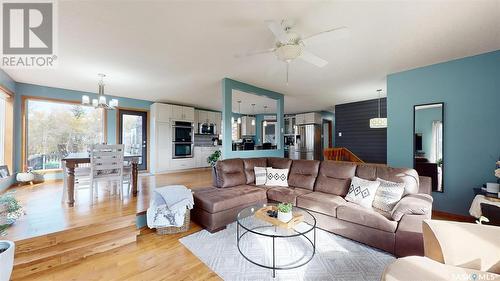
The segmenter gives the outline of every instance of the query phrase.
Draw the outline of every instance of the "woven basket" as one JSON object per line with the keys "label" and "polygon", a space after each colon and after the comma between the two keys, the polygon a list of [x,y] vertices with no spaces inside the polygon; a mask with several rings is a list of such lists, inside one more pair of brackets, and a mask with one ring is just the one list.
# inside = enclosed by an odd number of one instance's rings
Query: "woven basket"
{"label": "woven basket", "polygon": [[187,209],[185,214],[183,226],[179,227],[172,226],[168,227],[157,227],[155,232],[159,235],[163,235],[180,233],[185,232],[189,230],[190,222],[190,211],[191,210]]}

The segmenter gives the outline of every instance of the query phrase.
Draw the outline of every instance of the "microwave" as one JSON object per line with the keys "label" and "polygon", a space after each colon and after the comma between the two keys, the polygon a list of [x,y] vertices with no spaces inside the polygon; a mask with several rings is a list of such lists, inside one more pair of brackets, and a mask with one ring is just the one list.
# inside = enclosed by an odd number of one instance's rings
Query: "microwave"
{"label": "microwave", "polygon": [[217,133],[216,130],[216,125],[212,123],[200,123],[199,126],[199,134],[215,135]]}

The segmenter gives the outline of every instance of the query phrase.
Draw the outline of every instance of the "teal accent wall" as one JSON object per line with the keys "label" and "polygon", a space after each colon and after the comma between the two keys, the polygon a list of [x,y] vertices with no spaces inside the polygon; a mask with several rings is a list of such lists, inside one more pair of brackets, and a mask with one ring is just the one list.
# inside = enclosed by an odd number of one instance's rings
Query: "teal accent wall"
{"label": "teal accent wall", "polygon": [[[1,69],[0,70],[0,86],[1,86],[15,94],[16,83],[15,82],[10,76]],[[0,193],[5,190],[13,184],[15,183],[14,168],[9,166],[9,170],[11,174],[11,176],[4,179],[0,179]],[[14,130],[16,130],[16,127],[14,127]],[[14,156],[15,158],[15,154],[14,152]],[[13,161],[15,161],[14,158]]]}
{"label": "teal accent wall", "polygon": [[496,182],[493,171],[500,154],[500,127],[499,123],[500,103],[500,51],[492,52],[393,74],[387,76],[387,108],[388,114],[387,157],[389,165],[399,167],[412,167],[413,143],[413,105],[440,102],[444,102],[444,193],[433,192],[434,209],[447,212],[466,215],[473,197],[472,188],[480,186],[486,182]]}
{"label": "teal accent wall", "polygon": [[428,109],[423,109],[415,112],[415,133],[419,133],[422,134],[422,149],[425,153],[425,158],[429,159],[431,155],[432,139],[432,125],[433,121],[441,121],[442,114],[442,108],[426,108]]}
{"label": "teal accent wall", "polygon": [[[16,167],[16,171],[22,171],[22,148],[22,134],[21,130],[22,118],[21,114],[22,100],[22,96],[29,96],[80,102],[82,95],[89,95],[91,99],[97,96],[95,93],[84,92],[65,89],[42,86],[22,83],[16,83],[16,90],[14,110],[14,119],[15,127],[14,145],[15,143],[14,152],[15,157],[14,166]],[[117,140],[116,132],[117,128],[117,114],[116,110],[108,110],[106,114],[107,122],[107,142],[113,145]],[[105,95],[108,97],[118,98],[120,107],[142,109],[148,111],[152,102],[148,101]],[[49,174],[45,175],[45,179],[58,178],[62,178],[62,174]]]}
{"label": "teal accent wall", "polygon": [[[227,78],[223,78],[222,81],[222,93],[223,105],[222,116],[224,129],[222,145],[222,156],[224,159],[233,158],[265,157],[284,157],[283,138],[283,134],[282,130],[284,122],[283,115],[284,117],[284,97],[282,94],[261,88],[248,84]],[[273,99],[277,101],[277,110],[276,114],[280,117],[277,120],[280,134],[277,140],[278,149],[274,150],[235,151],[232,151],[231,134],[232,99],[232,90],[238,90]]]}

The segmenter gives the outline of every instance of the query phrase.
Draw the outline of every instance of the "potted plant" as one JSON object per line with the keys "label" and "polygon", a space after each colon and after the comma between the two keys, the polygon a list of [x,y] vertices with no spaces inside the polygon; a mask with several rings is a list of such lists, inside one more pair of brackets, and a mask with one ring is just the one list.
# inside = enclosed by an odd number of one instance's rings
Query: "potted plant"
{"label": "potted plant", "polygon": [[13,242],[5,240],[0,240],[0,281],[6,281],[10,280],[10,276],[12,272],[13,264],[14,259],[15,245]]}
{"label": "potted plant", "polygon": [[7,228],[12,224],[20,217],[24,214],[23,210],[18,200],[14,197],[12,192],[11,192],[0,195],[0,235],[5,235]]}
{"label": "potted plant", "polygon": [[221,152],[220,150],[216,150],[207,158],[207,162],[212,168],[212,178],[213,184],[214,186],[218,186],[217,181],[216,169],[215,168],[217,162],[220,158],[221,156]]}
{"label": "potted plant", "polygon": [[290,221],[293,217],[292,212],[292,204],[290,203],[279,203],[277,207],[278,211],[278,217],[277,215],[278,220],[279,220],[286,223]]}
{"label": "potted plant", "polygon": [[[22,207],[19,203],[15,198],[12,193],[7,193],[0,196],[0,235],[5,235],[6,229],[18,219],[23,213]],[[5,240],[0,240],[0,281],[8,281],[12,272],[14,257],[15,245],[13,242]]]}

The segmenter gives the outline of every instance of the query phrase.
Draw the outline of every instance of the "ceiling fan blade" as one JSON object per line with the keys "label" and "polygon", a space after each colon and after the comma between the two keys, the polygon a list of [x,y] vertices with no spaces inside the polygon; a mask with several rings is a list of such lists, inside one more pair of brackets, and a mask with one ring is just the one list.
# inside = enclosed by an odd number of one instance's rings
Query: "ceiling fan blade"
{"label": "ceiling fan blade", "polygon": [[274,52],[277,49],[275,48],[271,48],[269,49],[253,51],[250,51],[245,53],[239,54],[235,54],[234,57],[237,58],[245,57],[250,56]]}
{"label": "ceiling fan blade", "polygon": [[318,67],[323,67],[328,64],[328,61],[325,60],[305,50],[302,50],[301,55],[300,54],[299,58],[314,65]]}
{"label": "ceiling fan blade", "polygon": [[267,26],[269,29],[280,42],[286,42],[288,41],[288,37],[286,36],[286,32],[285,32],[280,24],[274,21],[270,20],[266,21]]}
{"label": "ceiling fan blade", "polygon": [[333,28],[320,32],[302,38],[302,41],[304,41],[316,36],[327,33],[333,32],[335,31],[338,35],[343,37],[348,35],[348,30],[346,26],[340,26],[342,27],[337,27]]}

